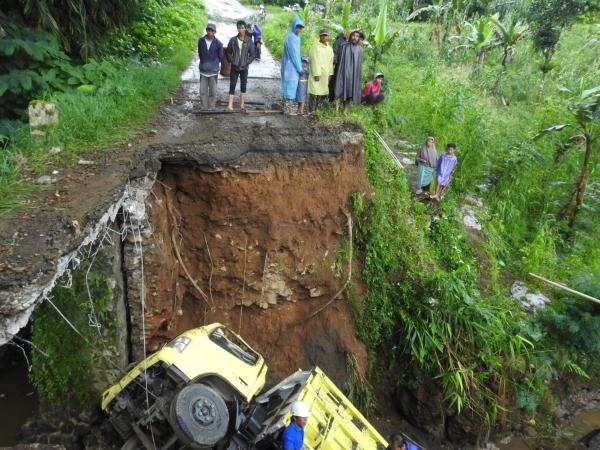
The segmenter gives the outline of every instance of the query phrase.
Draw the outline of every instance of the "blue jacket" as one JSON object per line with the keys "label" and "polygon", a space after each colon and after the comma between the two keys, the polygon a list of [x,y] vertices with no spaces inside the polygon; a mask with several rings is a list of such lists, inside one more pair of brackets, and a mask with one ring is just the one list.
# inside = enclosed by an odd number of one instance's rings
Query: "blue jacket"
{"label": "blue jacket", "polygon": [[302,450],[303,443],[304,437],[304,429],[298,426],[292,421],[285,429],[282,436],[282,450]]}
{"label": "blue jacket", "polygon": [[224,54],[223,44],[215,37],[211,44],[210,49],[208,49],[205,40],[206,36],[202,36],[198,42],[198,52],[200,60],[199,67],[201,73],[208,74],[217,74],[219,71],[219,65],[223,58]]}
{"label": "blue jacket", "polygon": [[291,30],[288,34],[285,40],[281,68],[281,93],[283,98],[289,100],[295,99],[300,72],[303,70],[301,62],[301,43],[300,38],[295,32],[296,27],[303,24],[299,17],[295,16],[291,26]]}

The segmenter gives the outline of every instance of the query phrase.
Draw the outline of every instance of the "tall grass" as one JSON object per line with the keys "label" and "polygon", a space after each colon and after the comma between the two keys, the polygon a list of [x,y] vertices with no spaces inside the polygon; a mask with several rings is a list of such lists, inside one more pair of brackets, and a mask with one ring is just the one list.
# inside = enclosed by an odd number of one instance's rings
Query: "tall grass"
{"label": "tall grass", "polygon": [[[493,92],[501,56],[498,49],[488,53],[484,67],[476,71],[474,53],[436,51],[428,24],[393,24],[402,29],[400,38],[376,68],[386,74],[386,101],[375,108],[351,108],[351,120],[362,125],[366,133],[366,171],[375,194],[372,200],[354,197],[358,242],[367,294],[356,311],[358,332],[386,371],[394,364],[419,368],[420,376],[436,378],[450,408],[468,408],[490,424],[503,409],[515,405],[534,415],[547,391],[549,381],[569,373],[586,376],[584,369],[597,375],[600,350],[594,343],[600,341],[600,318],[594,308],[572,299],[552,303],[544,313],[526,314],[508,298],[509,285],[502,283],[535,271],[580,287],[591,295],[600,295],[600,271],[598,265],[600,228],[592,225],[600,207],[589,197],[574,243],[562,241],[562,227],[556,216],[574,181],[582,154],[575,149],[557,164],[553,162],[558,139],[532,140],[539,130],[562,119],[565,112],[560,86],[590,86],[600,78],[596,52],[581,51],[590,26],[580,24],[564,33],[555,58],[562,64],[550,74],[544,103],[534,106],[540,75],[539,58],[528,41],[521,42],[510,61],[501,92],[507,105]],[[430,134],[441,144],[457,142],[459,163],[440,216],[432,217],[420,203],[412,201],[404,173],[391,166],[370,134],[373,129],[395,138],[420,143]],[[467,192],[482,197],[486,206],[479,212],[487,242],[471,244],[465,238],[458,207]],[[265,37],[275,55],[281,54],[282,37],[293,15],[281,13],[265,26]],[[342,119],[329,108],[316,117],[329,124],[339,124]],[[305,43],[323,24],[315,18],[301,35]],[[589,176],[598,184],[596,171]]]}
{"label": "tall grass", "polygon": [[[27,191],[19,179],[21,171],[25,166],[40,173],[47,171],[47,163],[53,160],[69,160],[70,156],[80,152],[103,149],[116,145],[139,133],[157,111],[158,104],[179,85],[181,72],[188,64],[206,19],[206,14],[201,0],[178,0],[173,7],[185,11],[188,20],[184,23],[180,14],[165,15],[178,19],[172,26],[183,30],[176,41],[168,40],[168,48],[162,49],[163,59],[159,61],[129,60],[112,60],[116,68],[93,93],[85,94],[74,89],[66,92],[46,93],[43,98],[56,104],[59,112],[59,123],[52,135],[47,138],[34,140],[30,138],[27,126],[22,126],[13,133],[11,144],[0,153],[0,213],[22,204],[23,198],[22,194]],[[55,156],[48,155],[48,150],[55,146],[61,147],[62,152]],[[158,41],[157,36],[152,36],[152,42]]]}

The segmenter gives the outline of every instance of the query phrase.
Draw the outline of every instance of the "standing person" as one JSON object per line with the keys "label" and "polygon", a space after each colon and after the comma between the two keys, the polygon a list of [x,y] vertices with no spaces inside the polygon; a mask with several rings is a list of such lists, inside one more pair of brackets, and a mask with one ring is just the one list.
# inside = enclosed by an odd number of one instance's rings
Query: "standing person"
{"label": "standing person", "polygon": [[355,105],[360,105],[361,101],[362,69],[363,50],[360,45],[360,32],[354,29],[350,34],[349,41],[342,46],[339,63],[338,73],[336,78],[335,93],[336,98],[343,101],[344,107],[343,112],[344,116],[348,116],[350,102],[353,101]]}
{"label": "standing person", "polygon": [[424,190],[429,192],[431,182],[436,169],[438,158],[434,138],[430,136],[426,140],[417,153],[415,162],[417,166],[417,177],[416,194],[421,194]]}
{"label": "standing person", "polygon": [[329,33],[326,29],[322,29],[319,36],[319,40],[312,45],[310,49],[310,75],[308,83],[308,92],[309,96],[308,105],[308,113],[316,112],[320,103],[329,94],[329,83],[334,71],[334,56],[333,49],[328,45]]}
{"label": "standing person", "polygon": [[255,50],[255,59],[260,61],[261,57],[262,33],[261,29],[258,23],[257,23],[253,25],[253,30],[252,34],[254,42]]}
{"label": "standing person", "polygon": [[304,438],[304,428],[306,425],[310,413],[306,404],[301,401],[296,401],[292,406],[291,412],[292,416],[291,422],[285,429],[282,436],[282,450],[302,450]]}
{"label": "standing person", "polygon": [[281,68],[281,92],[284,103],[284,113],[291,114],[295,114],[293,104],[296,97],[296,93],[299,79],[302,68],[300,53],[301,49],[301,41],[299,35],[305,26],[297,14],[293,19],[290,31],[285,38]]}
{"label": "standing person", "polygon": [[329,100],[334,102],[335,98],[335,86],[338,69],[342,46],[347,42],[347,37],[344,32],[340,32],[337,36],[332,48],[334,57],[334,62],[333,60],[334,67],[334,71],[333,76],[329,81]]}
{"label": "standing person", "polygon": [[373,106],[379,103],[384,100],[385,96],[381,91],[384,78],[384,73],[377,73],[373,79],[366,84],[362,91],[362,102],[369,106]]}
{"label": "standing person", "polygon": [[393,433],[389,439],[389,447],[385,450],[419,450],[418,447],[407,439],[405,439],[401,433]]}
{"label": "standing person", "polygon": [[217,84],[219,68],[220,63],[223,59],[224,53],[223,44],[215,37],[216,31],[216,25],[213,23],[208,23],[206,27],[206,34],[198,40],[198,44],[200,83],[199,91],[200,95],[200,105],[201,109],[214,109],[216,105],[217,93]]}
{"label": "standing person", "polygon": [[245,109],[245,95],[247,86],[248,68],[254,59],[254,45],[251,38],[248,34],[246,28],[246,23],[241,20],[236,23],[238,34],[230,39],[225,53],[227,60],[231,63],[230,84],[228,105],[227,110],[233,111],[233,102],[235,90],[238,78],[240,79],[240,108]]}
{"label": "standing person", "polygon": [[303,71],[300,74],[296,95],[296,101],[298,104],[298,113],[302,115],[304,112],[304,105],[307,92],[309,75],[309,57],[305,55],[301,59]]}
{"label": "standing person", "polygon": [[437,180],[436,193],[431,198],[439,202],[441,199],[441,194],[450,182],[452,173],[457,165],[457,158],[454,154],[456,149],[456,144],[452,143],[448,143],[446,153],[442,154],[438,159],[436,167]]}

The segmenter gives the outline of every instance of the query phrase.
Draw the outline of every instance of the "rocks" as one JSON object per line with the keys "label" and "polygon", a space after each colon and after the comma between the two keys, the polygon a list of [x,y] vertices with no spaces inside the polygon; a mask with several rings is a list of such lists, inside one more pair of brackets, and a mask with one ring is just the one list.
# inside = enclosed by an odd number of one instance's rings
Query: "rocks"
{"label": "rocks", "polygon": [[465,409],[462,413],[453,415],[446,418],[446,438],[453,442],[461,444],[467,443],[470,444],[475,444],[478,435],[484,427],[481,418]]}
{"label": "rocks", "polygon": [[53,146],[48,152],[48,154],[52,155],[56,155],[60,153],[62,151],[61,147],[57,146]]}
{"label": "rocks", "polygon": [[481,231],[482,227],[480,223],[476,217],[473,209],[468,205],[464,205],[460,208],[464,226],[477,231]]}
{"label": "rocks", "polygon": [[551,300],[542,293],[534,293],[530,292],[527,286],[523,282],[516,280],[511,287],[511,298],[519,302],[523,308],[528,310],[532,310],[543,307]]}
{"label": "rocks", "polygon": [[44,176],[40,176],[36,181],[37,184],[43,184],[47,185],[56,183],[58,181],[56,177],[53,177],[49,175],[42,175]]}
{"label": "rocks", "polygon": [[316,288],[310,288],[309,291],[309,296],[312,298],[320,297],[322,294],[321,290],[315,287]]}
{"label": "rocks", "polygon": [[394,150],[400,152],[417,152],[420,147],[420,145],[418,144],[414,144],[410,142],[402,140],[396,140],[391,143]]}
{"label": "rocks", "polygon": [[44,137],[50,135],[58,123],[58,111],[55,104],[47,102],[34,100],[30,102],[28,109],[30,130],[31,137]]}
{"label": "rocks", "polygon": [[[445,434],[445,418],[442,392],[432,379],[430,382],[415,387],[407,386],[400,386],[395,393],[395,404],[410,424],[424,430],[434,438],[444,438]],[[414,374],[415,380],[418,375]]]}
{"label": "rocks", "polygon": [[264,286],[263,290],[264,294],[263,302],[259,306],[264,309],[268,308],[269,305],[276,305],[278,297],[282,297],[288,301],[292,295],[292,290],[286,285],[285,278],[275,265],[270,265],[267,270],[267,272],[264,277]]}

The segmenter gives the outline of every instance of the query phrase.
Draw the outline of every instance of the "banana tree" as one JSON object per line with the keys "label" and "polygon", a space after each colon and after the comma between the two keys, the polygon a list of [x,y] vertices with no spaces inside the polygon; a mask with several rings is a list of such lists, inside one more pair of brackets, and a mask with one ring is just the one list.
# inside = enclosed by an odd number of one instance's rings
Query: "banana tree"
{"label": "banana tree", "polygon": [[350,20],[351,4],[349,0],[345,0],[343,4],[342,9],[341,26],[343,31],[347,31],[349,28]]}
{"label": "banana tree", "polygon": [[441,47],[441,33],[442,23],[447,19],[447,15],[452,6],[452,2],[442,3],[440,0],[439,3],[433,4],[416,10],[407,17],[407,21],[411,21],[421,16],[426,13],[432,13],[434,17],[434,27],[432,35],[435,39],[437,51],[439,51]]}
{"label": "banana tree", "polygon": [[516,53],[516,47],[517,43],[526,37],[528,29],[526,24],[520,20],[515,14],[511,13],[506,16],[505,21],[500,21],[497,15],[489,17],[489,21],[494,27],[494,32],[499,42],[499,45],[502,49],[502,54],[500,71],[496,80],[494,88],[494,92],[500,92],[503,75],[506,71],[508,59]]}
{"label": "banana tree", "polygon": [[568,220],[568,225],[572,230],[578,214],[582,208],[586,189],[590,164],[596,142],[600,135],[600,85],[593,88],[585,90],[578,94],[564,88],[562,90],[572,95],[566,107],[570,121],[556,125],[540,131],[534,138],[538,138],[546,134],[566,130],[573,130],[569,137],[561,144],[554,161],[559,162],[560,157],[570,149],[583,146],[584,156],[579,175],[567,202],[559,214],[560,220]]}
{"label": "banana tree", "polygon": [[527,20],[530,25],[531,32],[534,48],[544,57],[539,69],[542,73],[538,95],[536,99],[537,103],[541,102],[543,96],[545,84],[549,73],[558,65],[552,60],[557,46],[560,40],[562,32],[573,24],[581,14],[585,11],[584,4],[581,0],[533,0],[529,6],[527,13]]}
{"label": "banana tree", "polygon": [[475,24],[466,21],[463,28],[468,28],[468,32],[462,35],[450,37],[450,40],[457,40],[462,42],[462,43],[450,49],[454,51],[462,49],[469,49],[474,51],[476,55],[476,68],[482,68],[484,64],[484,59],[487,52],[495,46],[496,42],[493,29],[485,19],[481,18],[475,22]]}
{"label": "banana tree", "polygon": [[377,63],[385,52],[391,47],[398,35],[398,31],[387,31],[387,18],[388,0],[382,0],[375,28],[368,39],[373,45],[373,50],[372,69],[375,70]]}

